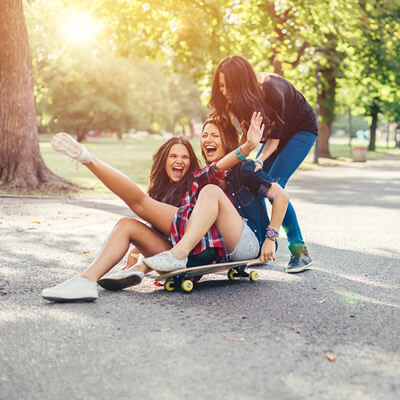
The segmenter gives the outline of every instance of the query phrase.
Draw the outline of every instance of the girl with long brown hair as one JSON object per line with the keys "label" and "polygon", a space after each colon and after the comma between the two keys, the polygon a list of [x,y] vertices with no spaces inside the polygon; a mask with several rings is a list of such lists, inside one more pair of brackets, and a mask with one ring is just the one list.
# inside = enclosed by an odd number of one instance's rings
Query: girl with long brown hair
{"label": "girl with long brown hair", "polygon": [[[52,141],[53,148],[66,154],[82,163],[97,176],[107,187],[121,198],[138,216],[148,222],[162,234],[170,237],[174,244],[180,240],[182,236],[201,189],[209,183],[218,183],[226,174],[226,170],[238,163],[240,159],[237,152],[231,152],[219,161],[213,163],[199,171],[195,172],[190,190],[184,195],[181,207],[177,208],[171,205],[160,202],[144,194],[136,184],[118,171],[97,159],[71,137],[62,133],[55,136]],[[82,274],[52,288],[44,289],[42,295],[45,299],[54,301],[77,300],[94,300],[98,297],[96,283],[98,279],[119,261],[129,246],[129,236],[125,234],[125,240],[118,239],[109,240],[94,263]],[[236,257],[243,257],[242,253],[235,253],[236,248],[242,238],[242,234],[245,224],[236,210],[223,193],[214,191],[214,198],[217,202],[213,221],[209,223],[203,234],[209,230],[205,236],[200,235],[198,239],[193,242],[193,238],[199,233],[197,228],[192,229],[191,244],[190,249],[194,254],[199,253],[211,246],[217,248],[224,257],[226,250]],[[189,156],[181,155],[180,159],[170,150],[174,147],[183,145],[176,144],[170,149],[165,166],[169,180],[180,180],[187,172],[190,167]],[[254,116],[247,140],[241,149],[241,154],[249,154],[259,142],[262,134],[261,116]],[[246,258],[256,257],[259,253],[258,240],[252,231],[247,228],[246,242],[251,241],[256,244],[251,249],[251,255],[246,254]],[[267,245],[265,254],[270,260],[274,255],[273,245]],[[157,246],[170,247],[163,237],[158,237]],[[143,277],[143,271],[138,270],[136,274],[139,283]],[[279,213],[275,213],[276,225],[279,229]],[[155,270],[163,270],[164,267],[152,266]],[[217,227],[224,237],[224,242],[216,228]],[[123,241],[124,251],[120,248]],[[144,225],[143,230],[150,229]],[[114,249],[119,246],[119,252]],[[185,266],[187,260],[185,256],[184,262]],[[144,248],[146,243],[141,243]],[[200,237],[201,241],[196,245]],[[216,227],[212,226],[214,222]]]}
{"label": "girl with long brown hair", "polygon": [[[156,203],[164,201],[167,211],[174,209],[179,206],[182,198],[192,184],[194,172],[200,168],[198,160],[188,139],[181,137],[174,137],[165,142],[154,155],[150,175],[150,183],[149,196],[145,195],[128,177],[97,159],[82,146],[77,144],[68,134],[57,134],[56,139],[64,139],[64,152],[92,169],[96,174],[101,176],[101,180],[129,205],[131,201],[135,201],[135,196],[131,196],[132,192],[143,195],[143,200],[148,197]],[[146,256],[150,256],[171,248],[171,243],[163,232],[152,227],[134,218],[122,218],[116,225],[96,258],[83,273],[72,278],[53,288],[46,289],[41,293],[47,298],[56,301],[92,301],[98,298],[97,280],[107,272],[123,258],[132,243],[136,251]],[[143,277],[143,273],[139,271],[130,278],[132,283],[140,281]],[[157,213],[157,207],[154,211],[155,218],[163,219],[163,213]],[[57,150],[57,140],[53,140],[52,144]]]}
{"label": "girl with long brown hair", "polygon": [[[241,144],[245,141],[253,110],[261,113],[265,127],[264,136],[262,140],[263,146],[257,157],[257,168],[263,168],[267,174],[284,188],[288,180],[308,154],[318,135],[318,124],[312,108],[301,93],[287,80],[277,74],[264,74],[264,80],[260,83],[252,66],[244,57],[235,55],[228,57],[221,61],[216,70],[213,78],[210,105],[214,110],[213,117],[219,121],[225,134],[240,138]],[[289,243],[289,248],[292,255],[285,272],[299,272],[309,267],[312,261],[305,245],[295,211],[290,202],[283,223]]]}

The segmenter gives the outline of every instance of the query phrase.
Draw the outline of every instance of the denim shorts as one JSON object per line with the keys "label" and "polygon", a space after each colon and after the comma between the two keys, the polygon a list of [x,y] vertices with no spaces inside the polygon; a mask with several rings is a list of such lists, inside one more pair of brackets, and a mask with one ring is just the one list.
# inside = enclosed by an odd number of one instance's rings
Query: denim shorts
{"label": "denim shorts", "polygon": [[257,238],[255,234],[249,227],[245,221],[243,221],[243,227],[242,231],[241,236],[238,243],[232,253],[228,254],[227,257],[228,262],[239,261],[253,259],[257,258],[259,254],[260,250],[260,245]]}

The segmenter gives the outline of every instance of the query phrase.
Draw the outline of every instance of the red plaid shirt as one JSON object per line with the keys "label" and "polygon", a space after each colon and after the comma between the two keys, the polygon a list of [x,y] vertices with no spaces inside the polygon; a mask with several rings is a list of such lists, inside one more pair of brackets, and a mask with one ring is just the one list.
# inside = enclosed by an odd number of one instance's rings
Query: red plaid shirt
{"label": "red plaid shirt", "polygon": [[[176,213],[173,220],[170,239],[174,246],[182,237],[185,232],[188,221],[195,205],[200,191],[206,184],[218,184],[219,181],[225,178],[229,171],[217,168],[215,161],[203,169],[195,170],[194,175],[194,179],[190,191],[186,192]],[[213,247],[217,248],[219,256],[225,259],[226,253],[226,248],[222,237],[216,228],[213,225],[211,228],[195,247],[190,254],[197,254],[205,250],[209,247]]]}

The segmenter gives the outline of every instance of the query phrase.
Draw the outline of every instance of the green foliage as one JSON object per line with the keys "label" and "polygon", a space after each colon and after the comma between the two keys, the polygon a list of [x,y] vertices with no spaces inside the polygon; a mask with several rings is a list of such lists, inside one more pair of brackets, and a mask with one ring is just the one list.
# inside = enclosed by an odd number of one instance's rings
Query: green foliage
{"label": "green foliage", "polygon": [[159,129],[173,131],[180,125],[187,125],[191,118],[202,120],[207,112],[200,104],[200,92],[196,85],[184,75],[172,73],[159,66],[132,55],[125,58],[113,51],[113,44],[101,40],[78,43],[69,42],[61,28],[63,23],[63,16],[70,12],[58,2],[49,3],[42,0],[38,0],[26,9],[26,18],[30,36],[36,80],[35,90],[39,123],[42,130],[53,131],[65,130],[79,134],[92,130],[107,130],[120,132],[133,128],[139,130],[151,130],[155,127]]}
{"label": "green foliage", "polygon": [[[216,65],[223,57],[234,53],[246,56],[258,71],[273,71],[282,74],[294,83],[313,105],[316,101],[316,82],[317,64],[319,69],[319,98],[321,121],[332,123],[336,111],[341,112],[351,109],[353,114],[368,112],[374,98],[381,98],[381,110],[393,119],[398,113],[398,87],[400,80],[400,65],[399,0],[349,0],[345,1],[319,0],[250,0],[246,1],[230,0],[99,0],[95,1],[75,0],[63,0],[64,4],[77,9],[85,9],[103,23],[102,47],[110,49],[107,57],[112,57],[111,53],[125,58],[163,63],[169,70],[188,73],[199,82],[204,90],[203,102],[207,103],[209,85]],[[165,117],[176,109],[179,99],[168,97],[167,106],[155,96],[148,107],[166,118],[149,117],[156,125],[171,126],[190,111],[182,110],[169,118]],[[176,76],[166,85],[176,90]],[[153,69],[152,75],[161,77],[165,71]],[[151,84],[144,74],[153,67],[146,67],[142,77],[146,83]],[[166,96],[169,90],[159,86],[159,92]],[[183,95],[193,94],[189,87]]]}

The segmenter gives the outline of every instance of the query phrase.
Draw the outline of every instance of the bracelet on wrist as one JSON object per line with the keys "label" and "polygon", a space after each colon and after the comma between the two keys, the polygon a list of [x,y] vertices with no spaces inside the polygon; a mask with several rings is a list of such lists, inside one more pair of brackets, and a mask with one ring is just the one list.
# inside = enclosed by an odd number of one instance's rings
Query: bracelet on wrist
{"label": "bracelet on wrist", "polygon": [[260,159],[256,159],[253,161],[257,164],[259,164],[261,169],[263,168],[263,161]]}
{"label": "bracelet on wrist", "polygon": [[244,160],[248,157],[247,156],[243,154],[241,150],[241,146],[239,146],[235,151],[235,153],[238,159],[240,160]]}
{"label": "bracelet on wrist", "polygon": [[270,240],[275,241],[279,236],[279,232],[273,228],[271,227],[267,227],[266,232],[266,238],[268,238]]}

